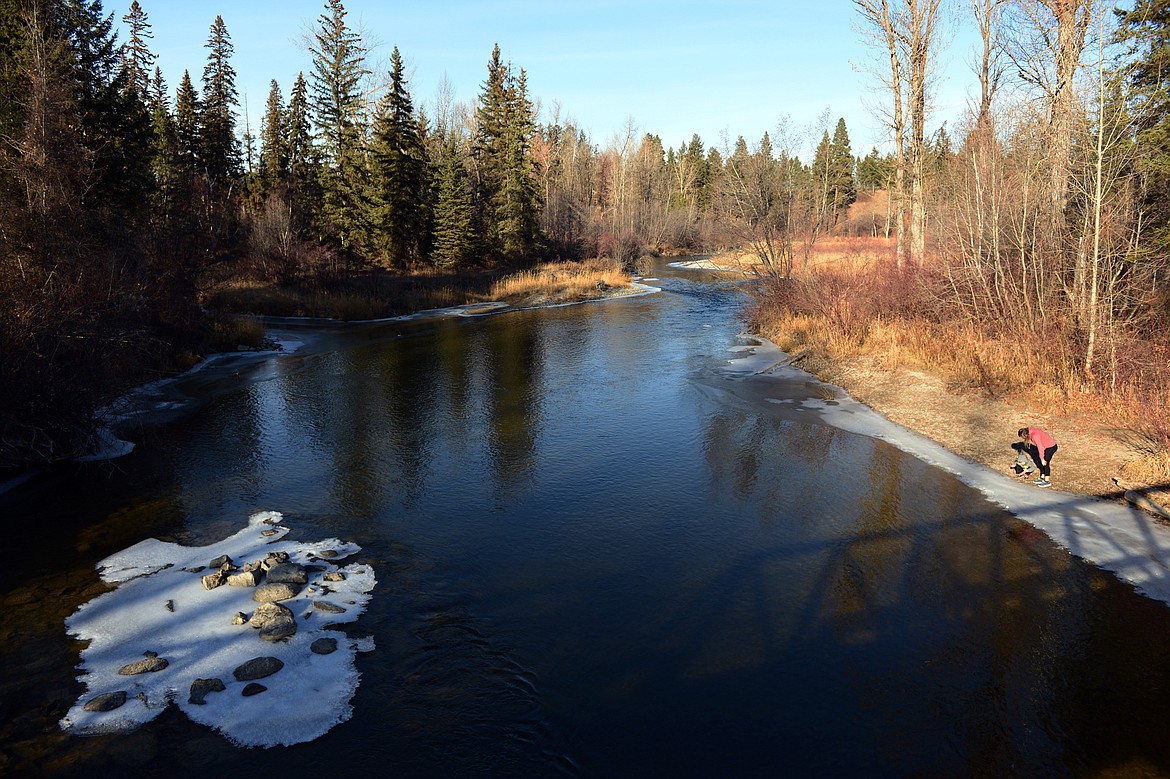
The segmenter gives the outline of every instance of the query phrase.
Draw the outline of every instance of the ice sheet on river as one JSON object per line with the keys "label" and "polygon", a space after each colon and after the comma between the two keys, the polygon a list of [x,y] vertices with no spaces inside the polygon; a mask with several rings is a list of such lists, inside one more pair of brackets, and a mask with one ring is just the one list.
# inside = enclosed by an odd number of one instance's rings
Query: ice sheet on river
{"label": "ice sheet on river", "polygon": [[[1150,597],[1170,604],[1170,528],[1136,508],[1092,497],[1039,488],[961,457],[929,439],[896,424],[851,397],[841,388],[819,382],[806,372],[787,364],[787,354],[771,343],[763,340],[731,349],[738,354],[725,370],[738,376],[767,382],[770,377],[788,381],[814,382],[825,388],[824,397],[798,400],[800,409],[817,414],[824,422],[842,430],[883,440],[919,459],[954,474],[961,481],[983,493],[987,499],[1045,532],[1054,542],[1071,553],[1113,573]],[[786,398],[768,398],[772,403],[790,403]]]}
{"label": "ice sheet on river", "polygon": [[[326,626],[356,620],[366,607],[375,584],[374,571],[366,564],[333,565],[329,560],[340,560],[360,551],[356,545],[333,539],[314,542],[283,541],[288,532],[278,512],[260,512],[250,517],[247,527],[223,541],[204,547],[189,547],[149,538],[100,562],[100,577],[117,588],[82,605],[66,622],[68,633],[90,644],[81,651],[81,680],[88,688],[60,723],[64,730],[83,735],[131,730],[157,717],[169,704],[177,705],[188,717],[222,732],[230,741],[243,746],[289,745],[313,740],[352,715],[350,702],[359,682],[354,653],[373,650],[372,639],[353,639]],[[207,591],[200,578],[212,572],[207,563],[221,555],[229,555],[238,566],[275,552],[287,552],[290,562],[316,566],[300,595],[280,602],[291,610],[298,624],[295,635],[277,642],[264,641],[249,624],[232,625],[235,612],[253,613],[252,587],[223,585]],[[238,682],[232,671],[256,657],[275,657],[284,664],[275,674],[257,680],[268,690],[244,697],[247,680]],[[163,670],[120,676],[120,668],[145,658],[149,652],[168,662]],[[86,711],[85,704],[104,694],[125,692],[125,704],[108,712]],[[195,679],[220,679],[226,689],[206,694],[204,705],[189,702]],[[336,639],[336,652],[315,654],[309,645],[321,638]],[[341,581],[323,581],[325,573],[342,573]],[[313,602],[327,600],[329,612]]]}

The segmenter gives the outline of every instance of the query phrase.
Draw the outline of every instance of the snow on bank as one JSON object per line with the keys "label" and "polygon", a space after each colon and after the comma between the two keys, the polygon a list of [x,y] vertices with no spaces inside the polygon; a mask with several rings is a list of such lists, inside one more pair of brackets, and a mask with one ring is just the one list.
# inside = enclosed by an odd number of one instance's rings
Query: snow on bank
{"label": "snow on bank", "polygon": [[[839,387],[819,382],[808,373],[788,364],[786,354],[772,343],[760,339],[754,344],[730,349],[737,354],[725,371],[739,376],[766,381],[770,378],[821,384],[832,397],[799,400],[799,409],[815,414],[827,424],[846,431],[886,441],[913,456],[949,472],[994,503],[1040,529],[1065,550],[1111,572],[1151,598],[1170,604],[1170,528],[1134,507],[1087,496],[1039,488],[959,456],[926,437],[899,426],[853,398]],[[772,398],[773,404],[791,402]]]}
{"label": "snow on bank", "polygon": [[[270,747],[311,741],[352,716],[350,701],[359,683],[354,653],[373,650],[373,639],[351,639],[343,632],[324,629],[329,625],[354,621],[365,611],[376,580],[369,565],[353,563],[338,568],[327,560],[347,558],[360,550],[356,545],[332,539],[309,543],[282,541],[288,531],[279,512],[261,512],[251,516],[247,527],[229,538],[206,547],[189,547],[149,538],[100,562],[100,578],[118,587],[80,606],[66,621],[67,633],[90,643],[80,654],[84,693],[59,724],[64,730],[81,735],[129,731],[157,717],[171,703],[193,720],[213,728],[238,745]],[[283,551],[291,562],[323,568],[310,574],[308,585],[294,598],[280,601],[297,619],[296,635],[276,642],[263,641],[249,624],[231,624],[235,612],[251,613],[259,604],[251,599],[255,588],[224,585],[208,591],[200,582],[210,560],[226,554],[238,565]],[[275,657],[284,664],[278,672],[258,680],[267,690],[244,696],[246,681],[238,681],[232,671],[256,657]],[[151,652],[167,662],[163,669],[134,675],[118,674],[126,665],[146,658]],[[125,704],[108,711],[88,711],[85,705],[103,694],[125,692]],[[226,689],[205,694],[205,704],[192,703],[192,684],[198,679],[219,679]],[[335,652],[316,654],[309,646],[322,637],[336,640]],[[341,572],[341,581],[323,581],[324,574]]]}

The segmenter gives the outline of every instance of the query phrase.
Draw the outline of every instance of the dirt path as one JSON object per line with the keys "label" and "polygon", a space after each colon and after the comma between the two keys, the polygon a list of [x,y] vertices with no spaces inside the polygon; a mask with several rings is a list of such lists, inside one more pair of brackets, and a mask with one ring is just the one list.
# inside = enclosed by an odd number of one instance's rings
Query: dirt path
{"label": "dirt path", "polygon": [[[854,397],[898,424],[926,436],[967,459],[1006,473],[1016,454],[1010,449],[1019,427],[1036,425],[1051,433],[1060,446],[1052,462],[1052,481],[1056,490],[1123,500],[1124,490],[1114,479],[1129,487],[1122,474],[1122,465],[1141,456],[1140,440],[1132,431],[1102,426],[1087,418],[1037,414],[996,399],[951,390],[940,378],[913,370],[887,370],[864,358],[830,361],[809,357],[798,364],[823,380],[841,386]],[[1170,491],[1149,493],[1163,506],[1170,505]]]}

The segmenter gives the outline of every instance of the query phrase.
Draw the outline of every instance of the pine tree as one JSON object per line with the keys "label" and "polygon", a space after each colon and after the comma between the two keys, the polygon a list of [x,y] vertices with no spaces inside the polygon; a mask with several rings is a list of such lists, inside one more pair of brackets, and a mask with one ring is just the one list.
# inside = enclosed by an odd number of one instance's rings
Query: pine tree
{"label": "pine tree", "polygon": [[834,223],[842,219],[849,206],[856,201],[856,185],[853,174],[854,159],[844,118],[839,118],[833,136],[831,147],[832,163],[831,161],[834,216]]}
{"label": "pine tree", "polygon": [[180,171],[178,138],[174,119],[170,113],[167,96],[167,88],[160,69],[156,66],[152,82],[150,99],[153,140],[150,157],[152,170],[157,189],[154,204],[155,215],[165,223],[170,217],[178,191]]}
{"label": "pine tree", "polygon": [[372,154],[377,205],[373,228],[376,235],[376,241],[388,265],[401,267],[420,258],[426,215],[426,158],[419,126],[416,120],[399,51],[396,46],[391,53],[391,84],[375,123]]}
{"label": "pine tree", "polygon": [[336,241],[346,250],[355,249],[360,241],[367,209],[362,194],[364,189],[361,147],[362,96],[360,85],[367,72],[364,64],[365,50],[359,35],[346,25],[346,12],[340,0],[326,0],[327,13],[319,15],[319,24],[310,47],[313,60],[313,69],[310,76],[312,116],[322,152],[324,165],[320,181],[322,196],[318,211],[318,226],[324,237]]}
{"label": "pine tree", "polygon": [[286,113],[279,85],[276,80],[272,80],[264,117],[262,121],[259,168],[258,177],[261,197],[265,197],[273,192],[287,180],[289,169],[289,153],[287,144]]}
{"label": "pine tree", "polygon": [[128,28],[128,40],[122,47],[121,53],[122,67],[126,75],[127,85],[137,90],[144,99],[150,92],[151,70],[157,56],[149,50],[147,40],[154,38],[147,15],[137,0],[133,0],[127,13],[121,18]]}
{"label": "pine tree", "polygon": [[1119,23],[1117,37],[1127,48],[1127,59],[1131,66],[1121,72],[1128,73],[1128,84],[1131,93],[1130,108],[1138,151],[1137,168],[1140,179],[1140,201],[1146,215],[1144,227],[1153,240],[1156,252],[1164,256],[1170,251],[1170,78],[1166,77],[1170,69],[1170,0],[1135,0],[1132,10],[1117,10]]}
{"label": "pine tree", "polygon": [[444,143],[438,169],[437,197],[434,213],[434,240],[431,260],[437,267],[449,268],[462,266],[470,260],[475,243],[470,185],[458,149],[456,139],[448,137]]}
{"label": "pine tree", "polygon": [[175,116],[175,130],[178,147],[178,161],[183,168],[193,173],[198,166],[201,145],[200,140],[199,115],[201,111],[201,105],[198,94],[193,85],[188,71],[185,70],[176,93]]}
{"label": "pine tree", "polygon": [[208,61],[204,69],[202,110],[199,117],[201,170],[212,185],[233,179],[240,174],[240,148],[235,133],[235,106],[239,105],[234,81],[235,73],[229,61],[234,49],[222,16],[217,16],[211,27],[208,42],[205,46],[209,50]]}
{"label": "pine tree", "polygon": [[891,154],[882,155],[874,146],[867,155],[857,163],[857,185],[871,191],[879,189],[888,188],[893,179],[893,160]]}
{"label": "pine tree", "polygon": [[527,96],[526,73],[522,68],[517,79],[508,83],[508,100],[506,104],[501,189],[495,193],[494,210],[497,216],[496,230],[503,255],[512,260],[532,260],[531,255],[540,250],[542,239],[539,226],[540,204],[537,166],[531,150],[531,140],[536,131],[533,108]]}
{"label": "pine tree", "polygon": [[283,144],[287,152],[290,183],[295,190],[297,181],[306,181],[309,177],[309,172],[312,160],[312,144],[307,85],[302,73],[298,73],[290,98],[286,117],[283,124],[284,134]]}
{"label": "pine tree", "polygon": [[486,230],[485,241],[493,250],[498,250],[498,218],[495,212],[497,193],[501,191],[503,184],[503,152],[507,109],[507,69],[502,61],[498,44],[495,44],[488,66],[488,75],[483,86],[476,112],[476,131],[473,148],[476,176],[476,203],[479,213],[479,218]]}

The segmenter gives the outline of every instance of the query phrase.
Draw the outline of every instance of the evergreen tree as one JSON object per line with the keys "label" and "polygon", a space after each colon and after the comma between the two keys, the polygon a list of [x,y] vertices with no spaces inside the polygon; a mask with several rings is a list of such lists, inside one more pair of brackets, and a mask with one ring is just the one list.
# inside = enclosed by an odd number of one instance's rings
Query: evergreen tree
{"label": "evergreen tree", "polygon": [[298,74],[291,93],[283,127],[283,145],[287,155],[287,176],[285,188],[298,230],[303,231],[310,227],[314,211],[318,209],[320,203],[318,166],[312,141],[308,87],[302,72]]}
{"label": "evergreen tree", "polygon": [[504,150],[505,154],[502,188],[496,195],[495,210],[498,216],[498,234],[503,255],[514,260],[531,259],[530,255],[539,250],[542,242],[539,223],[540,206],[537,165],[532,153],[531,140],[536,131],[533,108],[527,96],[526,73],[522,68],[518,80],[509,83],[509,97]]}
{"label": "evergreen tree", "polygon": [[854,159],[845,120],[839,117],[832,139],[832,173],[833,197],[835,212],[835,221],[843,217],[849,206],[856,201],[856,185],[853,173]]}
{"label": "evergreen tree", "polygon": [[391,84],[375,123],[372,152],[377,209],[374,225],[377,244],[388,265],[401,267],[420,258],[427,208],[426,160],[420,128],[415,116],[399,51],[396,46],[391,53]]}
{"label": "evergreen tree", "polygon": [[61,66],[80,124],[79,140],[87,150],[90,181],[86,185],[84,197],[100,198],[101,205],[133,209],[146,204],[151,185],[149,168],[150,120],[142,97],[127,88],[113,29],[113,15],[103,12],[101,0],[71,0],[71,2],[49,5],[58,9],[59,14],[46,13],[47,35],[66,44]]}
{"label": "evergreen tree", "polygon": [[199,117],[201,106],[198,94],[193,85],[188,71],[185,70],[176,93],[175,116],[175,130],[178,147],[178,161],[183,168],[191,172],[197,169],[200,152],[200,138]]}
{"label": "evergreen tree", "polygon": [[867,155],[857,163],[857,185],[870,191],[887,188],[892,180],[893,176],[893,161],[891,154],[882,155],[874,146]]}
{"label": "evergreen tree", "polygon": [[170,113],[167,96],[167,88],[160,69],[156,66],[151,86],[150,104],[153,141],[150,156],[152,170],[157,189],[155,197],[155,215],[165,223],[170,217],[178,191],[180,170],[178,138],[174,119]]}
{"label": "evergreen tree", "polygon": [[838,121],[832,139],[826,129],[816,151],[812,171],[815,184],[814,208],[818,225],[823,228],[833,227],[842,219],[849,206],[856,200],[856,186],[853,175],[853,157],[846,127],[843,118]]}
{"label": "evergreen tree", "polygon": [[209,51],[208,60],[203,73],[203,92],[202,109],[199,116],[200,168],[212,185],[235,178],[240,172],[240,148],[235,133],[235,106],[239,105],[234,81],[235,73],[229,61],[234,49],[222,16],[217,16],[211,27],[208,42],[205,46]]}
{"label": "evergreen tree", "polygon": [[295,190],[298,181],[303,182],[308,179],[312,156],[312,144],[307,85],[302,73],[298,73],[290,98],[286,116],[283,125],[283,145],[287,155],[290,186]]}
{"label": "evergreen tree", "polygon": [[262,121],[259,168],[258,177],[261,197],[265,197],[275,191],[288,178],[289,160],[289,153],[287,144],[286,111],[278,82],[272,79],[264,117]]}
{"label": "evergreen tree", "polygon": [[128,28],[128,40],[122,47],[121,53],[122,67],[126,75],[127,86],[136,89],[144,99],[150,92],[151,80],[151,69],[157,57],[149,49],[147,41],[153,37],[147,15],[137,0],[133,0],[127,13],[121,18]]}
{"label": "evergreen tree", "polygon": [[477,109],[477,126],[474,149],[478,175],[479,206],[489,251],[513,261],[528,258],[541,247],[543,240],[539,224],[541,210],[538,169],[530,144],[536,132],[533,107],[528,98],[525,72],[521,70],[518,77],[512,74],[511,67],[503,64],[497,44],[489,62],[488,73]]}
{"label": "evergreen tree", "polygon": [[470,260],[475,243],[473,224],[473,211],[470,186],[455,137],[448,137],[444,143],[439,163],[437,190],[437,199],[434,211],[434,238],[431,260],[437,267],[449,268],[462,266]]}
{"label": "evergreen tree", "polygon": [[362,97],[360,84],[367,71],[364,64],[365,50],[359,35],[346,25],[346,12],[340,0],[326,0],[327,13],[320,15],[318,28],[314,33],[310,49],[313,59],[313,69],[310,75],[312,116],[322,152],[324,165],[320,182],[322,197],[319,206],[318,226],[324,237],[337,241],[344,249],[354,249],[360,240],[366,208],[362,195],[363,185],[361,150]]}
{"label": "evergreen tree", "polygon": [[1137,165],[1141,205],[1146,215],[1143,225],[1153,239],[1153,250],[1162,255],[1170,251],[1170,0],[1135,0],[1131,10],[1118,9],[1118,39],[1127,46],[1127,59],[1130,66],[1121,71],[1127,73],[1130,93],[1129,107],[1138,148]]}
{"label": "evergreen tree", "polygon": [[24,107],[27,103],[29,81],[27,67],[21,68],[21,61],[26,58],[26,49],[28,45],[26,25],[22,11],[23,0],[0,0],[0,138],[18,138],[24,121]]}

